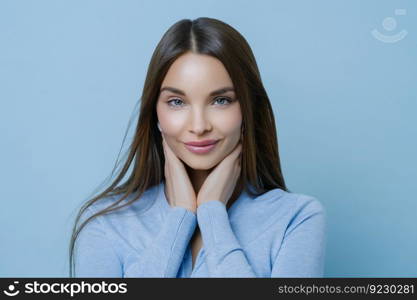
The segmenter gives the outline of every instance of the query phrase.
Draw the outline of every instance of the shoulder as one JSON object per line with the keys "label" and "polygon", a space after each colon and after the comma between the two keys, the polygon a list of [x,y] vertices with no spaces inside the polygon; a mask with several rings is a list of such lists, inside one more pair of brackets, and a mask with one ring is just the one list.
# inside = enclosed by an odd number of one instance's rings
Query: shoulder
{"label": "shoulder", "polygon": [[[279,188],[274,188],[262,194],[252,196],[245,192],[244,196],[231,209],[229,216],[233,227],[240,235],[241,240],[245,243],[249,243],[262,234],[265,236],[282,237],[298,226],[299,224],[304,223],[301,227],[310,230],[322,231],[322,226],[325,211],[323,205],[316,197],[304,194],[289,192]],[[303,222],[312,217],[313,222]]]}
{"label": "shoulder", "polygon": [[326,210],[322,202],[317,198],[315,196],[297,193],[289,193],[293,199],[293,213],[295,216],[300,214],[307,215],[321,214],[325,215],[326,214]]}
{"label": "shoulder", "polygon": [[293,224],[298,223],[313,216],[323,219],[325,219],[326,213],[326,209],[320,200],[314,196],[298,193],[288,192],[279,188],[275,188],[257,196],[247,196],[245,203],[238,208],[239,212],[239,215],[245,215],[245,218],[249,216],[253,220],[257,220],[261,223],[266,223],[270,226],[279,223],[283,225],[290,226]]}
{"label": "shoulder", "polygon": [[297,232],[296,236],[301,236],[302,231],[309,239],[312,238],[318,241],[323,240],[326,231],[327,213],[324,205],[317,197],[301,193],[287,192],[283,190],[279,191],[272,190],[268,192],[269,196],[266,195],[268,202],[268,209],[270,216],[268,224],[268,228],[281,232],[277,236],[284,238],[293,232]]}
{"label": "shoulder", "polygon": [[284,211],[291,215],[296,215],[300,213],[307,214],[321,213],[325,213],[325,208],[321,201],[314,196],[298,193],[288,192],[279,188],[276,188],[254,198],[252,201],[270,208],[272,212],[276,212],[277,210]]}
{"label": "shoulder", "polygon": [[313,237],[315,233],[316,234],[322,234],[325,232],[326,222],[326,215],[327,213],[325,207],[322,202],[315,197],[310,195],[303,194],[297,193],[290,193],[293,200],[293,204],[288,217],[286,227],[287,227],[285,235],[286,236],[297,228],[297,231],[308,231]]}
{"label": "shoulder", "polygon": [[[93,215],[100,213],[100,215],[96,217],[100,220],[111,220],[116,218],[118,219],[130,216],[136,216],[144,213],[152,207],[155,202],[157,195],[157,186],[153,186],[149,188],[140,196],[136,193],[129,194],[128,196],[123,199],[124,194],[113,195],[102,198],[89,205],[82,215],[82,219],[85,219]],[[123,206],[123,207],[110,212],[111,213],[101,214],[102,211],[112,208]]]}

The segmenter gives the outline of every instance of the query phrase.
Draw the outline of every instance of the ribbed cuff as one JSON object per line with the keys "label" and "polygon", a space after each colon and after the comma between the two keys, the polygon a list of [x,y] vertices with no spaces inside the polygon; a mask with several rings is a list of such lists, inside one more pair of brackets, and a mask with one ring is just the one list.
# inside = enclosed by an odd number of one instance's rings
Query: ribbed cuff
{"label": "ribbed cuff", "polygon": [[232,230],[227,210],[225,204],[218,200],[211,200],[198,206],[197,211],[197,220],[202,236],[204,247],[207,253],[220,253],[229,249],[240,248],[240,246],[233,231]]}
{"label": "ribbed cuff", "polygon": [[171,207],[167,209],[163,219],[161,228],[149,245],[143,249],[135,259],[134,263],[129,266],[128,270],[125,270],[124,277],[168,277],[173,278],[177,276],[181,264],[190,239],[197,225],[196,216],[193,212],[183,207]]}
{"label": "ribbed cuff", "polygon": [[158,241],[161,248],[167,251],[166,269],[164,273],[164,277],[175,277],[184,255],[185,251],[197,225],[197,219],[195,214],[191,211],[183,207],[176,206],[174,207],[170,207],[164,221],[164,232]]}
{"label": "ribbed cuff", "polygon": [[177,206],[173,207],[170,207],[166,216],[166,219],[164,220],[168,235],[169,236],[175,237],[172,246],[172,251],[178,250],[177,246],[183,247],[188,245],[188,242],[191,238],[194,232],[197,225],[197,219],[196,214],[189,210],[183,207]]}

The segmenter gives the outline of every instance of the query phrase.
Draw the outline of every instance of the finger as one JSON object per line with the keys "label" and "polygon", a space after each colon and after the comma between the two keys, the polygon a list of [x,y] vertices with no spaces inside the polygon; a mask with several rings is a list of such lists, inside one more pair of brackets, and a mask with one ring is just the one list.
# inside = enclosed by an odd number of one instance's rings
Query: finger
{"label": "finger", "polygon": [[235,176],[234,178],[236,183],[239,178],[241,173],[241,166],[239,165],[237,165],[235,171]]}
{"label": "finger", "polygon": [[180,165],[182,165],[182,163],[175,153],[173,151],[166,141],[165,142],[165,148],[166,154],[171,162],[177,166]]}
{"label": "finger", "polygon": [[164,154],[165,163],[164,166],[165,176],[169,176],[169,156],[167,152],[167,145],[165,140],[164,137],[162,143]]}
{"label": "finger", "polygon": [[163,138],[162,144],[164,153],[165,163],[166,165],[168,158],[166,146],[166,143],[164,139]]}
{"label": "finger", "polygon": [[232,153],[233,153],[234,156],[235,154],[235,158],[238,158],[239,156],[242,152],[242,144],[240,143],[238,143],[236,147]]}
{"label": "finger", "polygon": [[163,139],[163,143],[164,151],[166,158],[168,159],[172,158],[172,151],[170,147],[167,143],[165,139]]}
{"label": "finger", "polygon": [[223,161],[224,164],[231,165],[236,164],[236,163],[238,160],[242,145],[238,144],[233,151],[224,158]]}
{"label": "finger", "polygon": [[236,148],[238,148],[237,150],[238,154],[235,161],[236,161],[239,167],[241,166],[242,158],[243,155],[242,154],[243,147],[241,144]]}
{"label": "finger", "polygon": [[163,139],[163,143],[164,149],[166,153],[166,155],[171,155],[172,152],[171,149],[164,138]]}

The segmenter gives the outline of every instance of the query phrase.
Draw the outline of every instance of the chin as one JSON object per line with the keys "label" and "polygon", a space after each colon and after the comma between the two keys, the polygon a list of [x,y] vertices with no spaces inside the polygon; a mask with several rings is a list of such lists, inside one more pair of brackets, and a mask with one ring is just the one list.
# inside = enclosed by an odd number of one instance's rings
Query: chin
{"label": "chin", "polygon": [[196,170],[210,170],[216,166],[217,165],[217,161],[213,159],[207,159],[201,159],[193,160],[195,159],[187,160],[182,160],[184,164],[188,166],[190,168]]}

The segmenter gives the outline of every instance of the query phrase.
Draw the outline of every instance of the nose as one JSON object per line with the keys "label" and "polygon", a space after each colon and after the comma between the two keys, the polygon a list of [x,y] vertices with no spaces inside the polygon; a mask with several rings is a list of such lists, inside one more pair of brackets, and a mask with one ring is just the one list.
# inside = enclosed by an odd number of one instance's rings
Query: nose
{"label": "nose", "polygon": [[190,131],[197,135],[201,135],[202,134],[206,131],[210,131],[212,126],[211,127],[211,123],[209,119],[204,112],[205,111],[199,110],[194,110],[191,117],[190,126]]}

